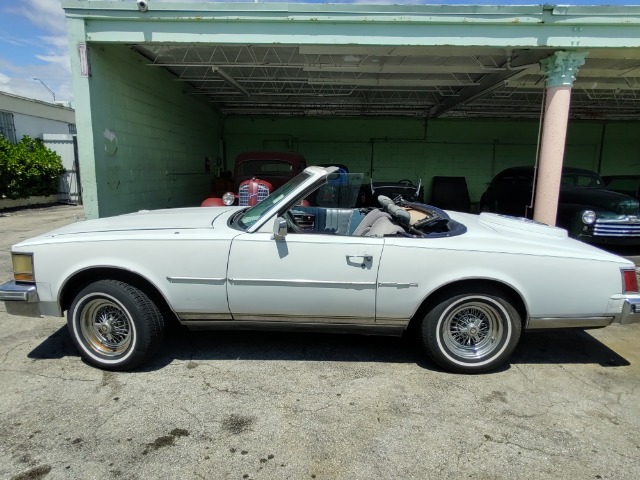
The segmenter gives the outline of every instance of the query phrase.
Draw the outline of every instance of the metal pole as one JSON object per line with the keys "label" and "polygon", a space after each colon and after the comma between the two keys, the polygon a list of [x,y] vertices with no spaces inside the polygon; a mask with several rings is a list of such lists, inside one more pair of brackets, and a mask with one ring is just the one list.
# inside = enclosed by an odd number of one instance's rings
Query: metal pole
{"label": "metal pole", "polygon": [[49,88],[42,80],[36,77],[33,77],[33,79],[38,81],[52,94],[54,103],[56,100],[56,99],[54,91]]}

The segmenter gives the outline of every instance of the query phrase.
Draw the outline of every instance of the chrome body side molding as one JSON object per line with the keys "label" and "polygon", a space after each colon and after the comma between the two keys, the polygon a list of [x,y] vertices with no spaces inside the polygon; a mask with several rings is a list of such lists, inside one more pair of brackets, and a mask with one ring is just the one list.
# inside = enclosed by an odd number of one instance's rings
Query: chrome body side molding
{"label": "chrome body side molding", "polygon": [[233,319],[230,313],[210,313],[188,312],[177,312],[176,314],[181,323],[185,324],[186,321],[216,321],[233,320]]}
{"label": "chrome body side molding", "polygon": [[253,286],[263,285],[296,286],[315,287],[313,286],[325,287],[372,288],[376,288],[376,282],[360,282],[338,281],[311,280],[301,279],[283,280],[285,279],[266,279],[262,278],[258,279],[244,278],[228,278],[229,283],[236,285],[255,285]]}
{"label": "chrome body side molding", "polygon": [[255,321],[185,321],[181,322],[192,330],[247,330],[280,331],[301,331],[335,333],[354,333],[374,335],[378,335],[401,336],[405,330],[404,326],[398,325],[375,325],[323,323],[309,323],[301,322],[297,323],[273,321],[268,322],[264,321],[259,322]]}
{"label": "chrome body side molding", "polygon": [[380,287],[389,287],[402,288],[417,287],[420,285],[417,283],[413,282],[409,283],[391,282],[379,282],[378,285]]}
{"label": "chrome body side molding", "polygon": [[189,277],[171,276],[167,276],[166,279],[171,283],[176,283],[199,284],[212,284],[217,285],[226,283],[227,278],[219,278],[197,277]]}
{"label": "chrome body side molding", "polygon": [[368,317],[325,317],[301,315],[297,316],[278,314],[263,314],[259,315],[249,314],[240,314],[216,313],[178,312],[177,314],[181,323],[185,325],[210,325],[213,327],[226,321],[232,321],[236,324],[245,323],[249,323],[258,325],[268,323],[279,323],[283,325],[304,324],[326,325],[330,324],[339,325],[366,325],[389,326],[406,328],[410,320],[406,318],[378,318],[376,319]]}
{"label": "chrome body side molding", "polygon": [[595,316],[593,317],[582,317],[578,318],[572,317],[568,318],[560,317],[550,317],[530,318],[526,327],[527,330],[545,329],[572,328],[596,328],[609,326],[614,320],[613,316],[609,317]]}
{"label": "chrome body side molding", "polygon": [[408,318],[385,318],[377,317],[375,321],[376,325],[396,325],[404,327],[408,326],[410,319]]}
{"label": "chrome body side molding", "polygon": [[276,322],[293,324],[293,323],[328,324],[357,324],[366,325],[375,323],[375,319],[370,317],[329,317],[298,315],[294,316],[277,314],[263,314],[259,315],[251,314],[234,313],[233,317],[235,321],[255,322],[262,323]]}

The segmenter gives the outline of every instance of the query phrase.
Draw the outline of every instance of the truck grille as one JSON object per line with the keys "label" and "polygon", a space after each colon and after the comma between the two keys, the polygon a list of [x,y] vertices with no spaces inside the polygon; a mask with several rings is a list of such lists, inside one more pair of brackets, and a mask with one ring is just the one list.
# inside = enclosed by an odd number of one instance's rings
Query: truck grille
{"label": "truck grille", "polygon": [[627,217],[623,219],[609,220],[596,220],[593,232],[594,236],[607,237],[640,237],[640,219],[634,216],[635,217]]}
{"label": "truck grille", "polygon": [[[252,195],[250,193],[250,184],[245,184],[240,186],[239,191],[239,205],[241,206],[254,205],[264,200],[269,194],[269,189],[265,185],[261,184],[257,184],[257,192]],[[254,202],[249,200],[254,200],[253,195],[257,196]]]}

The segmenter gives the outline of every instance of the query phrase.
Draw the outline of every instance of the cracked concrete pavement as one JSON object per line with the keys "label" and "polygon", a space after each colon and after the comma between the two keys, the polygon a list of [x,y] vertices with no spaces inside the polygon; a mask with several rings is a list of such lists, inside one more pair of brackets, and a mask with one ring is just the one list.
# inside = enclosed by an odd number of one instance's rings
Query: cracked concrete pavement
{"label": "cracked concrete pavement", "polygon": [[[473,376],[445,374],[428,361],[410,339],[338,335],[223,332],[172,333],[156,360],[145,369],[131,373],[104,372],[82,363],[71,343],[64,318],[31,319],[8,315],[0,303],[0,478],[15,479],[170,479],[361,479],[384,478],[421,479],[640,479],[640,324],[583,332],[577,331],[525,334],[509,365],[495,373]],[[9,248],[12,243],[73,221],[74,215],[83,215],[80,207],[58,206],[0,214],[0,282],[11,278]]]}

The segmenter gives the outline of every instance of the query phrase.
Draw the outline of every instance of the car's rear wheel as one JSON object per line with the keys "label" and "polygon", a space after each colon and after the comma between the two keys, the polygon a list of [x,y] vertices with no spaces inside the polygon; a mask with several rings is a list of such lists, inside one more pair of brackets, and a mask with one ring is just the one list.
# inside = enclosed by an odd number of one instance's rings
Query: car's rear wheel
{"label": "car's rear wheel", "polygon": [[74,343],[86,361],[100,368],[108,370],[129,370],[137,367],[151,358],[156,352],[162,342],[164,327],[164,320],[158,308],[142,290],[123,282],[114,280],[100,280],[87,286],[76,295],[67,315],[68,326]]}
{"label": "car's rear wheel", "polygon": [[456,291],[440,297],[421,323],[421,338],[422,344],[430,358],[443,368],[452,371],[464,373],[478,373],[494,369],[506,361],[516,347],[522,328],[520,316],[508,298],[498,290],[493,288],[477,288],[472,291]]}

